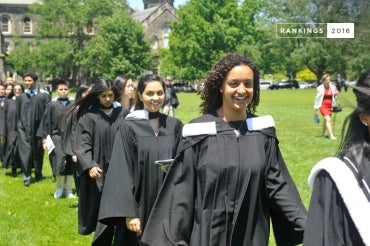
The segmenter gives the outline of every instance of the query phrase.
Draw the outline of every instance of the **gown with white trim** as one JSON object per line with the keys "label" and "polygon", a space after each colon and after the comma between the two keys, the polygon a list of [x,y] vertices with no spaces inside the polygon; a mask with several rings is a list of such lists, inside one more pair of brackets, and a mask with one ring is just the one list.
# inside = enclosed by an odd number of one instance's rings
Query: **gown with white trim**
{"label": "gown with white trim", "polygon": [[[301,243],[303,239],[303,233],[306,217],[306,210],[301,201],[297,190],[287,170],[279,149],[274,127],[253,131],[248,131],[245,124],[239,129],[240,135],[235,133],[235,129],[215,115],[207,114],[191,122],[215,122],[217,134],[209,129],[205,129],[206,134],[186,137],[180,145],[179,150],[162,186],[143,235],[142,241],[150,245],[200,245],[205,246],[222,245],[267,245],[269,237],[270,219],[271,218],[276,239],[278,245],[293,245]],[[242,122],[233,122],[236,127]]]}

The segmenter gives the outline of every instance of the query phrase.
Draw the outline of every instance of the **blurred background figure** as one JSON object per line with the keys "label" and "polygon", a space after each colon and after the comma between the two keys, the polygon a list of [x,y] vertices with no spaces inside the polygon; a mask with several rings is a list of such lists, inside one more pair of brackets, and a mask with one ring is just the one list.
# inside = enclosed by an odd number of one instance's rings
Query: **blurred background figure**
{"label": "blurred background figure", "polygon": [[127,75],[118,75],[113,82],[113,85],[117,88],[118,92],[118,96],[117,100],[122,106],[130,111],[133,111],[134,109],[135,100],[134,95],[135,91],[134,84],[131,78]]}
{"label": "blurred background figure", "polygon": [[318,115],[319,111],[324,118],[322,132],[321,137],[325,137],[326,130],[329,134],[329,138],[334,141],[336,138],[334,135],[332,126],[331,122],[332,108],[336,103],[336,97],[339,92],[335,86],[331,84],[330,78],[330,74],[324,74],[321,79],[321,85],[317,87],[317,92],[314,103],[315,114]]}
{"label": "blurred background figure", "polygon": [[172,84],[172,77],[170,76],[166,76],[165,79],[165,101],[162,112],[167,115],[174,117],[175,115],[175,110],[180,104],[177,96],[176,91],[173,85]]}

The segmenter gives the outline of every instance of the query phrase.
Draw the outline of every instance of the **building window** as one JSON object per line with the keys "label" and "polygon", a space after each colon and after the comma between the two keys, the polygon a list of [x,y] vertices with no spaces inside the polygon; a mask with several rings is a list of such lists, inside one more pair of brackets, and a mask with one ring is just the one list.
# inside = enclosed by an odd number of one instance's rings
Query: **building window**
{"label": "building window", "polygon": [[1,19],[1,32],[5,33],[9,33],[10,31],[10,21],[9,17],[5,16],[4,15]]}
{"label": "building window", "polygon": [[85,27],[85,33],[88,34],[94,34],[94,30],[92,21],[89,21]]}
{"label": "building window", "polygon": [[169,39],[170,29],[167,24],[165,24],[162,29],[162,33],[163,47],[165,48],[169,48]]}
{"label": "building window", "polygon": [[155,35],[152,39],[151,45],[151,49],[153,50],[157,50],[158,48],[158,39]]}
{"label": "building window", "polygon": [[10,49],[10,43],[9,42],[5,42],[4,45],[4,47],[5,53],[9,54],[11,50]]}
{"label": "building window", "polygon": [[32,33],[31,25],[31,21],[30,18],[26,17],[25,17],[23,21],[24,33]]}

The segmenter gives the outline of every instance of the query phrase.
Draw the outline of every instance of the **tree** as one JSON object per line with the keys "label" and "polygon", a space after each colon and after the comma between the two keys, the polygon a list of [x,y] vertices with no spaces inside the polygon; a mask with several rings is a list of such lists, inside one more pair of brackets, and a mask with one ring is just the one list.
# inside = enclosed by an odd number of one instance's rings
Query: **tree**
{"label": "tree", "polygon": [[319,79],[324,72],[335,73],[340,72],[345,76],[352,69],[360,70],[358,64],[365,64],[369,66],[369,59],[364,55],[364,51],[369,49],[369,33],[366,26],[369,20],[369,5],[368,1],[362,0],[350,0],[346,1],[338,0],[313,0],[309,1],[303,0],[273,0],[268,2],[264,7],[264,18],[271,21],[271,25],[275,25],[276,22],[293,23],[305,23],[311,25],[316,25],[319,23],[355,23],[355,39],[298,38],[296,39],[279,39],[270,53],[281,56],[281,66],[289,73],[300,67],[308,67]]}
{"label": "tree", "polygon": [[[69,77],[74,81],[85,82],[96,76],[109,76],[123,72],[136,75],[147,67],[147,61],[150,57],[139,25],[132,20],[128,13],[126,0],[44,0],[40,3],[36,2],[30,6],[31,13],[37,21],[36,30],[37,40],[30,43],[20,44],[7,58],[13,64],[17,71],[33,69],[43,75],[51,77]],[[124,31],[124,33],[116,33],[109,36],[103,32],[99,32],[100,27],[105,31],[109,30]],[[26,63],[20,60],[26,56],[33,60]],[[101,54],[94,54],[94,50],[100,50]],[[115,40],[115,34],[122,37]],[[122,29],[123,25],[127,25],[126,29]],[[89,62],[87,58],[93,58]],[[104,53],[108,57],[103,57]]]}
{"label": "tree", "polygon": [[144,68],[149,69],[151,64],[151,55],[149,42],[144,40],[144,32],[140,23],[132,19],[132,18],[128,13],[128,11],[116,10],[111,17],[108,17],[101,21],[99,27],[99,34],[87,42],[79,57],[80,64],[86,67],[95,74],[105,77],[113,78],[121,74],[128,74],[131,76],[136,76],[142,73]]}
{"label": "tree", "polygon": [[204,76],[218,59],[226,53],[238,51],[243,49],[239,47],[242,42],[249,39],[253,40],[254,31],[252,13],[246,12],[246,8],[239,6],[237,0],[190,0],[187,4],[179,8],[178,13],[179,19],[171,24],[170,48],[168,52],[160,52],[162,63],[162,70],[168,74],[172,74],[179,78],[186,80],[193,80],[198,79]]}

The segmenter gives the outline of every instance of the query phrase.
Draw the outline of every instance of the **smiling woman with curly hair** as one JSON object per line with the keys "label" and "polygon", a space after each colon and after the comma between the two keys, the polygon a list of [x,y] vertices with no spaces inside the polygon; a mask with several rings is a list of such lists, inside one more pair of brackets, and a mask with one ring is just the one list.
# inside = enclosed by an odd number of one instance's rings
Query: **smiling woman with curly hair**
{"label": "smiling woman with curly hair", "polygon": [[201,106],[201,113],[215,113],[218,108],[222,105],[222,93],[220,89],[224,80],[226,76],[232,68],[238,65],[246,65],[252,69],[254,74],[253,79],[253,88],[254,92],[252,100],[247,106],[247,113],[255,113],[256,109],[259,104],[260,97],[259,80],[259,70],[257,66],[249,59],[237,53],[234,53],[227,56],[222,59],[216,64],[214,68],[209,74],[204,84],[204,88],[201,92],[201,97],[202,101]]}
{"label": "smiling woman with curly hair", "polygon": [[250,60],[242,55],[233,53],[224,57],[215,65],[206,80],[201,96],[202,100],[201,107],[203,115],[184,126],[182,142],[161,189],[144,232],[142,241],[150,245],[200,245],[204,246],[217,245],[227,246],[232,245],[267,245],[270,233],[270,217],[272,222],[276,239],[278,245],[294,245],[302,242],[306,215],[306,211],[300,200],[297,190],[290,176],[280,153],[272,116],[256,117],[254,113],[259,102],[259,75],[257,66]]}

